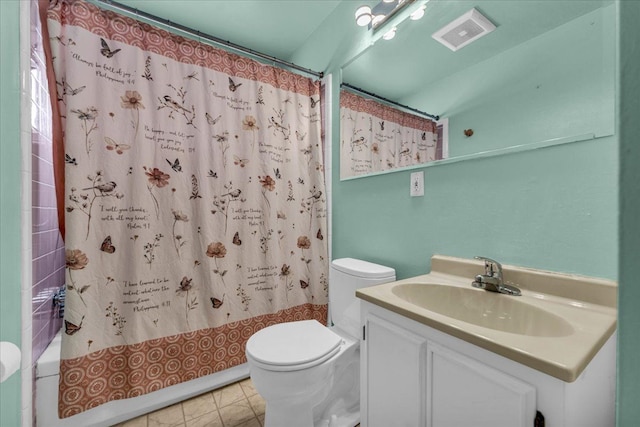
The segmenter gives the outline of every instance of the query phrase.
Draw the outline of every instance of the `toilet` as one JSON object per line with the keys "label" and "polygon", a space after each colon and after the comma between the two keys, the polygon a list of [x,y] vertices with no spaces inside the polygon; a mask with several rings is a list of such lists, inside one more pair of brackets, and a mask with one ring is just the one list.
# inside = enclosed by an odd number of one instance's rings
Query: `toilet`
{"label": "toilet", "polygon": [[297,321],[272,325],[257,332],[248,339],[246,353],[253,385],[266,402],[265,427],[353,427],[360,422],[359,384],[360,380],[359,341],[361,334],[359,301],[355,295],[357,289],[389,282],[395,280],[395,269],[351,258],[333,260],[330,268],[329,283],[329,328],[314,320]]}

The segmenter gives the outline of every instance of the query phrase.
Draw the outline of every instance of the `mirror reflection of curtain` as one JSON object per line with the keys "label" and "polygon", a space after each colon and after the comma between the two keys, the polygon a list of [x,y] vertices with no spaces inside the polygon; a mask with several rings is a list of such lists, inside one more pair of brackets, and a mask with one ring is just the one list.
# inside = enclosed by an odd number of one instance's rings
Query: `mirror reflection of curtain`
{"label": "mirror reflection of curtain", "polygon": [[341,179],[423,164],[435,160],[442,159],[442,147],[438,147],[438,135],[436,121],[405,112],[375,100],[358,95],[346,90],[340,90],[340,122],[341,130],[340,163]]}
{"label": "mirror reflection of curtain", "polygon": [[320,82],[191,40],[98,8],[82,0],[61,0],[48,9],[48,26],[64,134],[67,294],[60,371],[59,413],[62,419],[107,402],[145,394],[164,387],[217,372],[245,362],[244,348],[248,337],[265,326],[286,321],[314,319],[326,324],[328,271],[325,188],[321,137]]}

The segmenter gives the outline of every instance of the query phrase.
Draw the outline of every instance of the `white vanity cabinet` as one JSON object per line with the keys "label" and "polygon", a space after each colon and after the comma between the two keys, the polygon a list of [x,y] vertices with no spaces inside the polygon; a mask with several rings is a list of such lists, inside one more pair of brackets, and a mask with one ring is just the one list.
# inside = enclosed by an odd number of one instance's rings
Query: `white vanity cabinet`
{"label": "white vanity cabinet", "polygon": [[614,427],[615,372],[607,367],[615,364],[615,333],[607,342],[575,382],[569,383],[533,369],[366,301],[361,301],[362,307],[363,336],[361,346],[361,426],[367,427],[532,427],[538,410],[544,417],[546,427]]}

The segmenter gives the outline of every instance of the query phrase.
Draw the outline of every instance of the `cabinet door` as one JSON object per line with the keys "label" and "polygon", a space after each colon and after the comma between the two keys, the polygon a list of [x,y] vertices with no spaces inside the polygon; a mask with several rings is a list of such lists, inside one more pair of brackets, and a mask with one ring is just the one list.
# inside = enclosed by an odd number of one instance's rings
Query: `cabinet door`
{"label": "cabinet door", "polygon": [[536,408],[536,392],[533,386],[451,350],[429,341],[427,360],[427,427],[533,427]]}
{"label": "cabinet door", "polygon": [[424,409],[426,354],[426,338],[410,332],[374,315],[368,314],[365,319],[366,337],[363,343],[363,355],[362,424],[367,427],[419,427],[425,425]]}

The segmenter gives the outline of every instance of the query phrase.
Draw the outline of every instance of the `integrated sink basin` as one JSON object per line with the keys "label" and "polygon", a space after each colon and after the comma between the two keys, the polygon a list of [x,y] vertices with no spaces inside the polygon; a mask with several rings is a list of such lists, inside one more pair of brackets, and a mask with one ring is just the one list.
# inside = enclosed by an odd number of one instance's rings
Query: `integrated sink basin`
{"label": "integrated sink basin", "polygon": [[557,337],[568,336],[574,332],[574,328],[564,319],[550,312],[520,301],[515,297],[477,289],[437,284],[411,283],[405,283],[394,286],[391,290],[393,294],[407,302],[434,312],[472,324],[483,327],[509,333],[542,337]]}
{"label": "integrated sink basin", "polygon": [[[497,354],[566,382],[574,382],[596,354],[615,332],[617,313],[617,284],[610,280],[503,265],[487,258],[470,260],[439,255],[431,257],[431,273],[356,290],[356,296],[365,302],[382,308],[438,331]],[[516,296],[488,290],[489,286],[479,288],[472,284],[489,285],[494,281],[520,289],[520,295]]]}

